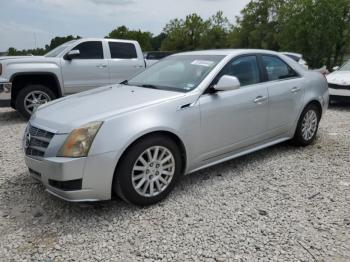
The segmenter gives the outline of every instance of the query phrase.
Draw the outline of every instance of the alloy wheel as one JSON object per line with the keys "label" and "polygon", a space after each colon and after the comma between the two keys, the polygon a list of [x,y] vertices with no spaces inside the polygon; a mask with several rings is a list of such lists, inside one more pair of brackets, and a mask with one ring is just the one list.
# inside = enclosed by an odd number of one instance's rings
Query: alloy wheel
{"label": "alloy wheel", "polygon": [[301,128],[302,128],[301,132],[303,137],[306,141],[308,141],[313,138],[317,129],[318,121],[317,113],[313,110],[309,110],[305,115],[302,122]]}
{"label": "alloy wheel", "polygon": [[30,114],[32,114],[39,106],[48,102],[52,100],[51,99],[49,95],[44,92],[40,91],[32,91],[25,96],[24,103],[25,110]]}
{"label": "alloy wheel", "polygon": [[175,159],[171,151],[165,147],[161,146],[152,146],[144,151],[137,159],[133,167],[132,172],[132,183],[133,187],[138,194],[145,197],[153,197],[158,195],[166,189],[170,184],[173,178],[175,171]]}

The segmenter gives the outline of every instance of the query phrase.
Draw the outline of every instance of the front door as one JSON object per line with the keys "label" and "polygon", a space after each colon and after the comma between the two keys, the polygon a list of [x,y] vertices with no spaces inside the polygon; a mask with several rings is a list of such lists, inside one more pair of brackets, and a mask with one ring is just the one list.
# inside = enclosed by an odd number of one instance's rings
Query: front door
{"label": "front door", "polygon": [[63,77],[64,89],[66,94],[71,94],[106,85],[110,84],[109,77],[109,71],[107,63],[104,59],[103,47],[101,41],[88,41],[79,44],[71,50],[79,50],[80,55],[71,60],[62,59],[62,73]]}
{"label": "front door", "polygon": [[267,130],[268,110],[268,93],[266,83],[261,83],[261,75],[255,54],[237,58],[229,62],[218,76],[214,82],[218,80],[223,75],[230,75],[235,76],[240,80],[241,88],[237,90],[217,92],[213,94],[205,94],[199,99],[201,112],[201,148],[202,154],[200,158],[204,161],[217,156],[228,153],[234,150],[242,148],[256,142],[261,138],[262,139]]}

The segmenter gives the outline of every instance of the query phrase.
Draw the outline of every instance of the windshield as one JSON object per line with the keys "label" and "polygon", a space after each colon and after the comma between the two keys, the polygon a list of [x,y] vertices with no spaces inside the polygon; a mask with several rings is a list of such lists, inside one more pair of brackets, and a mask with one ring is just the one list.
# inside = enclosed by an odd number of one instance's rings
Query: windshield
{"label": "windshield", "polygon": [[127,82],[127,84],[132,85],[150,88],[187,92],[196,88],[201,82],[212,70],[225,56],[215,55],[174,55],[176,56],[171,56],[164,59],[155,64],[148,69],[137,75]]}
{"label": "windshield", "polygon": [[45,57],[56,57],[69,46],[73,43],[77,41],[76,40],[72,40],[72,41],[67,42],[57,47],[46,54]]}
{"label": "windshield", "polygon": [[350,60],[342,66],[339,70],[340,71],[350,71]]}

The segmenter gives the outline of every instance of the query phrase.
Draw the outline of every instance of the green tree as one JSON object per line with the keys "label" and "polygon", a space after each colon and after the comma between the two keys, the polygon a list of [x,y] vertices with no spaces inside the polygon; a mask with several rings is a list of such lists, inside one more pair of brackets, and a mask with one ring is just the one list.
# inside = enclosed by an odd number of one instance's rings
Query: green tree
{"label": "green tree", "polygon": [[232,27],[232,26],[229,22],[228,18],[224,16],[222,11],[219,11],[214,15],[205,23],[206,27],[202,35],[200,47],[203,49],[212,49],[225,48],[229,46],[228,39],[229,32]]}
{"label": "green tree", "polygon": [[8,50],[8,55],[11,56],[24,56],[31,55],[40,56],[45,54],[46,53],[46,49],[40,48],[24,50],[17,50],[16,48],[10,47]]}
{"label": "green tree", "polygon": [[63,37],[56,37],[51,40],[50,44],[45,46],[45,48],[42,48],[18,50],[12,47],[11,46],[8,50],[8,55],[14,56],[18,56],[33,55],[40,56],[44,55],[51,50],[64,43],[72,40],[81,38],[82,37],[78,36],[75,37],[71,35]]}
{"label": "green tree", "polygon": [[151,39],[152,49],[156,51],[159,51],[161,48],[162,43],[167,36],[163,31],[161,34],[160,32],[160,34],[156,36]]}
{"label": "green tree", "polygon": [[10,47],[7,52],[9,56],[14,56],[18,54],[18,50],[16,48],[12,47]]}
{"label": "green tree", "polygon": [[130,30],[125,26],[121,26],[111,31],[106,38],[117,39],[125,39],[138,41],[141,47],[144,51],[151,51],[153,50],[152,45],[152,34],[149,32],[143,32],[140,30]]}
{"label": "green tree", "polygon": [[82,37],[78,36],[75,37],[71,35],[68,36],[60,37],[58,36],[52,39],[49,45],[46,45],[46,49],[49,51],[69,41],[76,40],[74,39],[79,39]]}
{"label": "green tree", "polygon": [[325,63],[329,69],[340,63],[349,45],[350,37],[350,0],[290,0],[280,9],[280,17],[279,21],[281,30],[279,37],[279,41],[282,49],[302,53],[312,67],[322,67]]}
{"label": "green tree", "polygon": [[279,7],[286,1],[282,0],[251,0],[241,12],[241,16],[236,18],[237,27],[232,27],[228,38],[229,46],[236,48],[254,48],[278,50],[279,48],[279,44],[277,38],[279,31],[278,21]]}
{"label": "green tree", "polygon": [[165,27],[163,31],[167,36],[164,40],[161,46],[161,50],[175,50],[179,51],[194,50],[200,48],[203,35],[205,31],[208,26],[208,22],[203,20],[201,17],[196,14],[187,15],[185,20],[181,19],[175,19],[170,21]]}

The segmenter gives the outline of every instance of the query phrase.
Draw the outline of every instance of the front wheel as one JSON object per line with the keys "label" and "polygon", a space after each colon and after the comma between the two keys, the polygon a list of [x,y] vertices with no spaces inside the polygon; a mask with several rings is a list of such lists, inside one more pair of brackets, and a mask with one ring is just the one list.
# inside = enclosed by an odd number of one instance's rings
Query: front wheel
{"label": "front wheel", "polygon": [[148,137],[137,142],[128,149],[121,159],[116,171],[115,178],[113,182],[113,189],[116,194],[126,201],[136,205],[144,206],[153,204],[165,198],[171,191],[181,173],[182,165],[181,153],[174,141],[163,135]]}
{"label": "front wheel", "polygon": [[295,134],[292,140],[292,144],[299,146],[307,146],[311,144],[314,140],[316,136],[321,116],[321,113],[319,109],[316,105],[312,104],[309,104],[303,111],[299,120]]}
{"label": "front wheel", "polygon": [[29,118],[33,113],[39,106],[48,102],[55,99],[56,97],[53,91],[51,90],[47,87],[42,85],[36,84],[30,84],[23,88],[18,94],[16,100],[16,108],[24,117]]}

